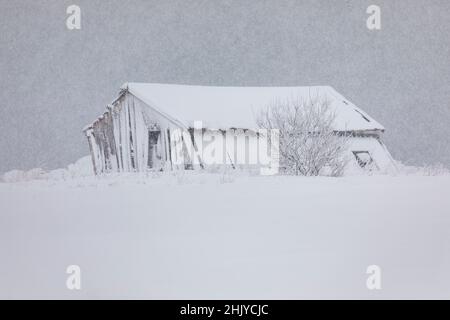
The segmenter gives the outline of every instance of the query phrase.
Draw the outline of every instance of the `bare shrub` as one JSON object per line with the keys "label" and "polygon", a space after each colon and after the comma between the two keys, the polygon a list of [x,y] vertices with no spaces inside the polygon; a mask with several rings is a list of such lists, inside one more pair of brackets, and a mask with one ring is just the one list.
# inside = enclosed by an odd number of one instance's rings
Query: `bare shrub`
{"label": "bare shrub", "polygon": [[258,126],[265,129],[279,129],[280,139],[279,153],[280,157],[280,169],[287,174],[310,176],[326,175],[335,176],[341,176],[347,163],[345,152],[347,148],[348,135],[336,132],[332,127],[337,116],[330,109],[329,100],[319,98],[304,100],[298,98],[284,101],[277,100],[273,102],[262,112],[257,117]]}

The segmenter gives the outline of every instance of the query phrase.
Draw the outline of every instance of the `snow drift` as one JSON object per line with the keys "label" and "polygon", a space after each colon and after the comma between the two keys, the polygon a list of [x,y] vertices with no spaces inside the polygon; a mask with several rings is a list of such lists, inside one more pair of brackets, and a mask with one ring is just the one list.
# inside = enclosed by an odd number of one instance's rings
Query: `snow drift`
{"label": "snow drift", "polygon": [[47,172],[40,168],[35,168],[27,171],[17,170],[12,170],[3,174],[2,178],[3,182],[23,182],[33,180],[64,180],[82,177],[92,176],[94,173],[92,165],[92,161],[90,156],[85,156],[76,161],[74,164],[70,164],[67,168],[63,168],[54,170]]}

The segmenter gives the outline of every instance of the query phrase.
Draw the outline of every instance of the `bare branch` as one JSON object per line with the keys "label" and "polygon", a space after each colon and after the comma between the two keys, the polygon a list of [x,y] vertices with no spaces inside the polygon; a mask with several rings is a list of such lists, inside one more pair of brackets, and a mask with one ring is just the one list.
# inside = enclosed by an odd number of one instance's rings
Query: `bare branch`
{"label": "bare branch", "polygon": [[257,123],[262,129],[280,129],[280,166],[286,174],[313,176],[326,174],[333,176],[341,176],[347,163],[345,153],[347,146],[348,136],[337,134],[333,128],[336,117],[335,113],[331,110],[329,100],[318,97],[312,97],[305,101],[298,97],[287,101],[275,100],[262,112],[258,115]]}

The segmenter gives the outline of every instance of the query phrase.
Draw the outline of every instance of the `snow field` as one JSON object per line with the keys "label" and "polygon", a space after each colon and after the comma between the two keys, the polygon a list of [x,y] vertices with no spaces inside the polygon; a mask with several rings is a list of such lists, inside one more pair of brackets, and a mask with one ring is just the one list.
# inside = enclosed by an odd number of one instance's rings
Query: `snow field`
{"label": "snow field", "polygon": [[[450,185],[450,176],[358,176],[339,178],[327,178],[238,176],[229,173],[207,174],[155,174],[80,178],[63,181],[42,180],[16,183],[0,183],[0,298],[53,298],[72,299],[83,298],[272,299],[325,298],[450,298],[450,199],[447,195]],[[82,291],[70,291],[65,287],[67,265],[78,264],[82,271]],[[382,289],[373,291],[366,289],[366,267],[373,264],[380,265],[382,272]]]}

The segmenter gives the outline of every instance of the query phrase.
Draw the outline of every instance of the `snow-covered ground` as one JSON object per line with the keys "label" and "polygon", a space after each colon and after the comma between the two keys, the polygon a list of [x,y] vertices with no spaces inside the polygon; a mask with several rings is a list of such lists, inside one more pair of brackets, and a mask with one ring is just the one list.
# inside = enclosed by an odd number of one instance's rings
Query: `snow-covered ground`
{"label": "snow-covered ground", "polygon": [[[357,176],[340,178],[272,176],[237,177],[232,174],[200,174],[186,173],[115,176],[99,178],[81,177],[62,180],[41,180],[0,184],[0,298],[155,298],[222,299],[375,298],[450,298],[450,176]],[[366,267],[375,264],[382,269],[382,290],[366,289]],[[67,265],[81,266],[82,290],[73,291],[66,289]]]}

